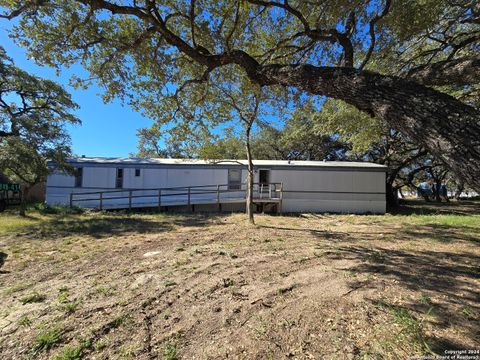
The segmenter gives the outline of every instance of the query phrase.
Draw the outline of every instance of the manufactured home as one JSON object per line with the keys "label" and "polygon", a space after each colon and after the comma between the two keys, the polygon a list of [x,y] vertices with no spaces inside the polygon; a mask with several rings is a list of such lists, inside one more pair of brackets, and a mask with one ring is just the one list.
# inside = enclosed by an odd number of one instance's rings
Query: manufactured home
{"label": "manufactured home", "polygon": [[[247,162],[243,160],[197,160],[145,158],[102,158],[82,157],[70,159],[69,163],[76,169],[74,173],[68,174],[54,169],[54,164],[50,164],[52,171],[47,180],[46,200],[47,204],[60,204],[102,209],[152,207],[157,207],[163,210],[174,210],[187,209],[195,211],[209,211],[214,210],[233,211],[245,209],[245,193],[247,173]],[[362,162],[310,161],[254,160],[254,201],[257,211],[299,212],[382,213],[386,211],[385,186],[386,166]]]}

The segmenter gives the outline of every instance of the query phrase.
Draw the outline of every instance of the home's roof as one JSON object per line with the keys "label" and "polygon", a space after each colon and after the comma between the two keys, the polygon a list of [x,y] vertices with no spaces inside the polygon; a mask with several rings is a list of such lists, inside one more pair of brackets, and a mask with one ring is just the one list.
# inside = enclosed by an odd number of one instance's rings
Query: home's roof
{"label": "home's roof", "polygon": [[[226,166],[239,165],[247,166],[247,160],[232,160],[228,159],[220,160],[182,159],[147,158],[117,158],[95,157],[79,157],[69,159],[69,162],[79,164],[101,164],[134,165],[204,165]],[[351,168],[374,168],[379,169],[386,168],[386,166],[368,162],[329,161],[319,161],[277,160],[253,160],[254,166],[271,166],[294,167],[328,167]]]}

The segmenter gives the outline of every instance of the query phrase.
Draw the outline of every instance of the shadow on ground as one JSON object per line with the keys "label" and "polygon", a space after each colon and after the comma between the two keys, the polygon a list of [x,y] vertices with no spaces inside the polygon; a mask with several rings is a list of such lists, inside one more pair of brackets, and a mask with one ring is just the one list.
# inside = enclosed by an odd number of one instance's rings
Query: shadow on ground
{"label": "shadow on ground", "polygon": [[50,216],[46,219],[36,224],[24,227],[20,235],[32,238],[52,238],[80,235],[86,235],[98,238],[135,233],[139,234],[152,233],[159,233],[167,231],[174,231],[176,227],[202,227],[211,225],[224,223],[218,215],[200,214],[170,214],[166,216],[159,214],[148,216],[139,216],[138,214],[118,213],[111,213],[107,214],[92,214],[81,216]]}
{"label": "shadow on ground", "polygon": [[399,237],[409,238],[413,238],[418,241],[427,241],[431,239],[444,243],[448,243],[464,241],[473,243],[480,244],[480,235],[477,228],[464,225],[465,226],[458,226],[433,223],[429,223],[421,225],[411,225],[403,227],[401,231],[398,233]]}
{"label": "shadow on ground", "polygon": [[402,200],[398,207],[394,208],[389,211],[392,215],[480,215],[480,202],[468,200],[444,202],[440,203],[432,202],[427,202],[423,200]]}
{"label": "shadow on ground", "polygon": [[[347,269],[353,273],[373,275],[395,281],[396,286],[419,293],[420,298],[411,300],[401,306],[404,310],[403,314],[428,314],[425,320],[441,328],[447,328],[454,327],[463,331],[473,344],[480,338],[480,331],[478,325],[480,310],[480,289],[477,284],[480,277],[480,257],[473,254],[464,252],[433,251],[407,251],[382,248],[366,248],[358,246],[341,246],[334,252],[327,254],[327,258],[334,260],[357,260],[356,265]],[[426,340],[431,349],[437,353],[441,353],[445,350],[462,348],[462,344],[457,344],[451,339],[437,337]],[[364,282],[352,281],[349,285],[355,290],[365,286]],[[402,310],[396,305],[387,304],[386,307],[396,313],[402,314]],[[415,316],[411,315],[411,319],[406,319],[407,327],[415,323]],[[377,306],[379,299],[371,301]],[[420,295],[425,296],[423,302]]]}
{"label": "shadow on ground", "polygon": [[352,233],[348,233],[344,232],[321,230],[296,227],[272,226],[274,225],[257,225],[257,227],[267,229],[278,230],[282,231],[303,232],[309,233],[313,235],[322,239],[333,240],[347,240],[351,238]]}
{"label": "shadow on ground", "polygon": [[261,228],[291,232],[304,232],[309,233],[321,240],[332,240],[341,242],[385,240],[385,237],[389,237],[389,241],[402,241],[414,239],[419,242],[436,241],[444,243],[465,242],[480,244],[480,235],[475,227],[449,225],[432,223],[422,224],[405,225],[400,229],[396,228],[391,230],[385,229],[376,231],[372,230],[367,231],[363,230],[358,231],[354,230],[347,232],[323,230],[312,229],[297,227],[289,227],[265,225],[257,225]]}

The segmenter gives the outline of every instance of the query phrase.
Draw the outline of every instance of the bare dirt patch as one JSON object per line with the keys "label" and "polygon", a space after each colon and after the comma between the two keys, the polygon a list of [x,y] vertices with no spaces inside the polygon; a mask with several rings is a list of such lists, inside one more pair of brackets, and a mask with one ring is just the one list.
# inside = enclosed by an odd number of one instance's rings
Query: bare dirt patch
{"label": "bare dirt patch", "polygon": [[[63,218],[45,217],[0,236],[1,250],[9,255],[0,275],[0,359],[45,358],[220,359],[270,359],[289,358],[306,359],[403,358],[417,354],[442,353],[444,349],[480,348],[479,318],[480,305],[480,218],[476,203],[454,213],[418,215],[414,212],[382,216],[326,215],[280,216],[257,216],[257,227],[248,226],[241,215],[147,215],[109,214],[79,215]],[[38,301],[24,302],[33,293]]]}

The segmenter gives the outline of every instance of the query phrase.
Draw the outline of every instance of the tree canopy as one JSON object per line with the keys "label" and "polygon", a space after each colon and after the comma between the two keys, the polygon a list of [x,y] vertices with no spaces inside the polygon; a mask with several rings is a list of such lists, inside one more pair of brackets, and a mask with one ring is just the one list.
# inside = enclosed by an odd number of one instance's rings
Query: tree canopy
{"label": "tree canopy", "polygon": [[71,96],[59,85],[52,81],[39,78],[28,73],[15,66],[2,47],[0,49],[0,170],[12,180],[22,185],[22,201],[21,214],[25,211],[25,196],[33,185],[45,181],[51,169],[47,166],[49,160],[55,161],[58,169],[70,170],[65,160],[70,154],[70,138],[65,128],[66,123],[75,124],[81,121],[71,112],[79,106],[71,100]]}
{"label": "tree canopy", "polygon": [[70,112],[78,107],[72,100],[70,95],[60,86],[52,81],[36,77],[15,66],[12,60],[7,55],[4,49],[0,45],[0,138],[11,137],[23,137],[27,136],[40,138],[55,128],[61,127],[65,123],[79,123],[79,119]]}
{"label": "tree canopy", "polygon": [[480,5],[474,0],[426,0],[282,1],[248,0],[226,1],[200,0],[141,1],[73,0],[12,1],[0,0],[4,8],[2,17],[19,20],[11,34],[40,63],[59,67],[80,62],[90,74],[87,79],[73,79],[78,86],[88,86],[93,80],[105,87],[104,99],[121,98],[146,115],[162,123],[194,123],[200,127],[216,119],[218,92],[215,85],[224,85],[241,76],[254,85],[263,87],[292,106],[301,106],[305,96],[324,96],[341,100],[369,115],[374,116],[424,148],[446,163],[472,186],[480,188],[480,113],[478,107],[478,83],[480,78],[479,43]]}

